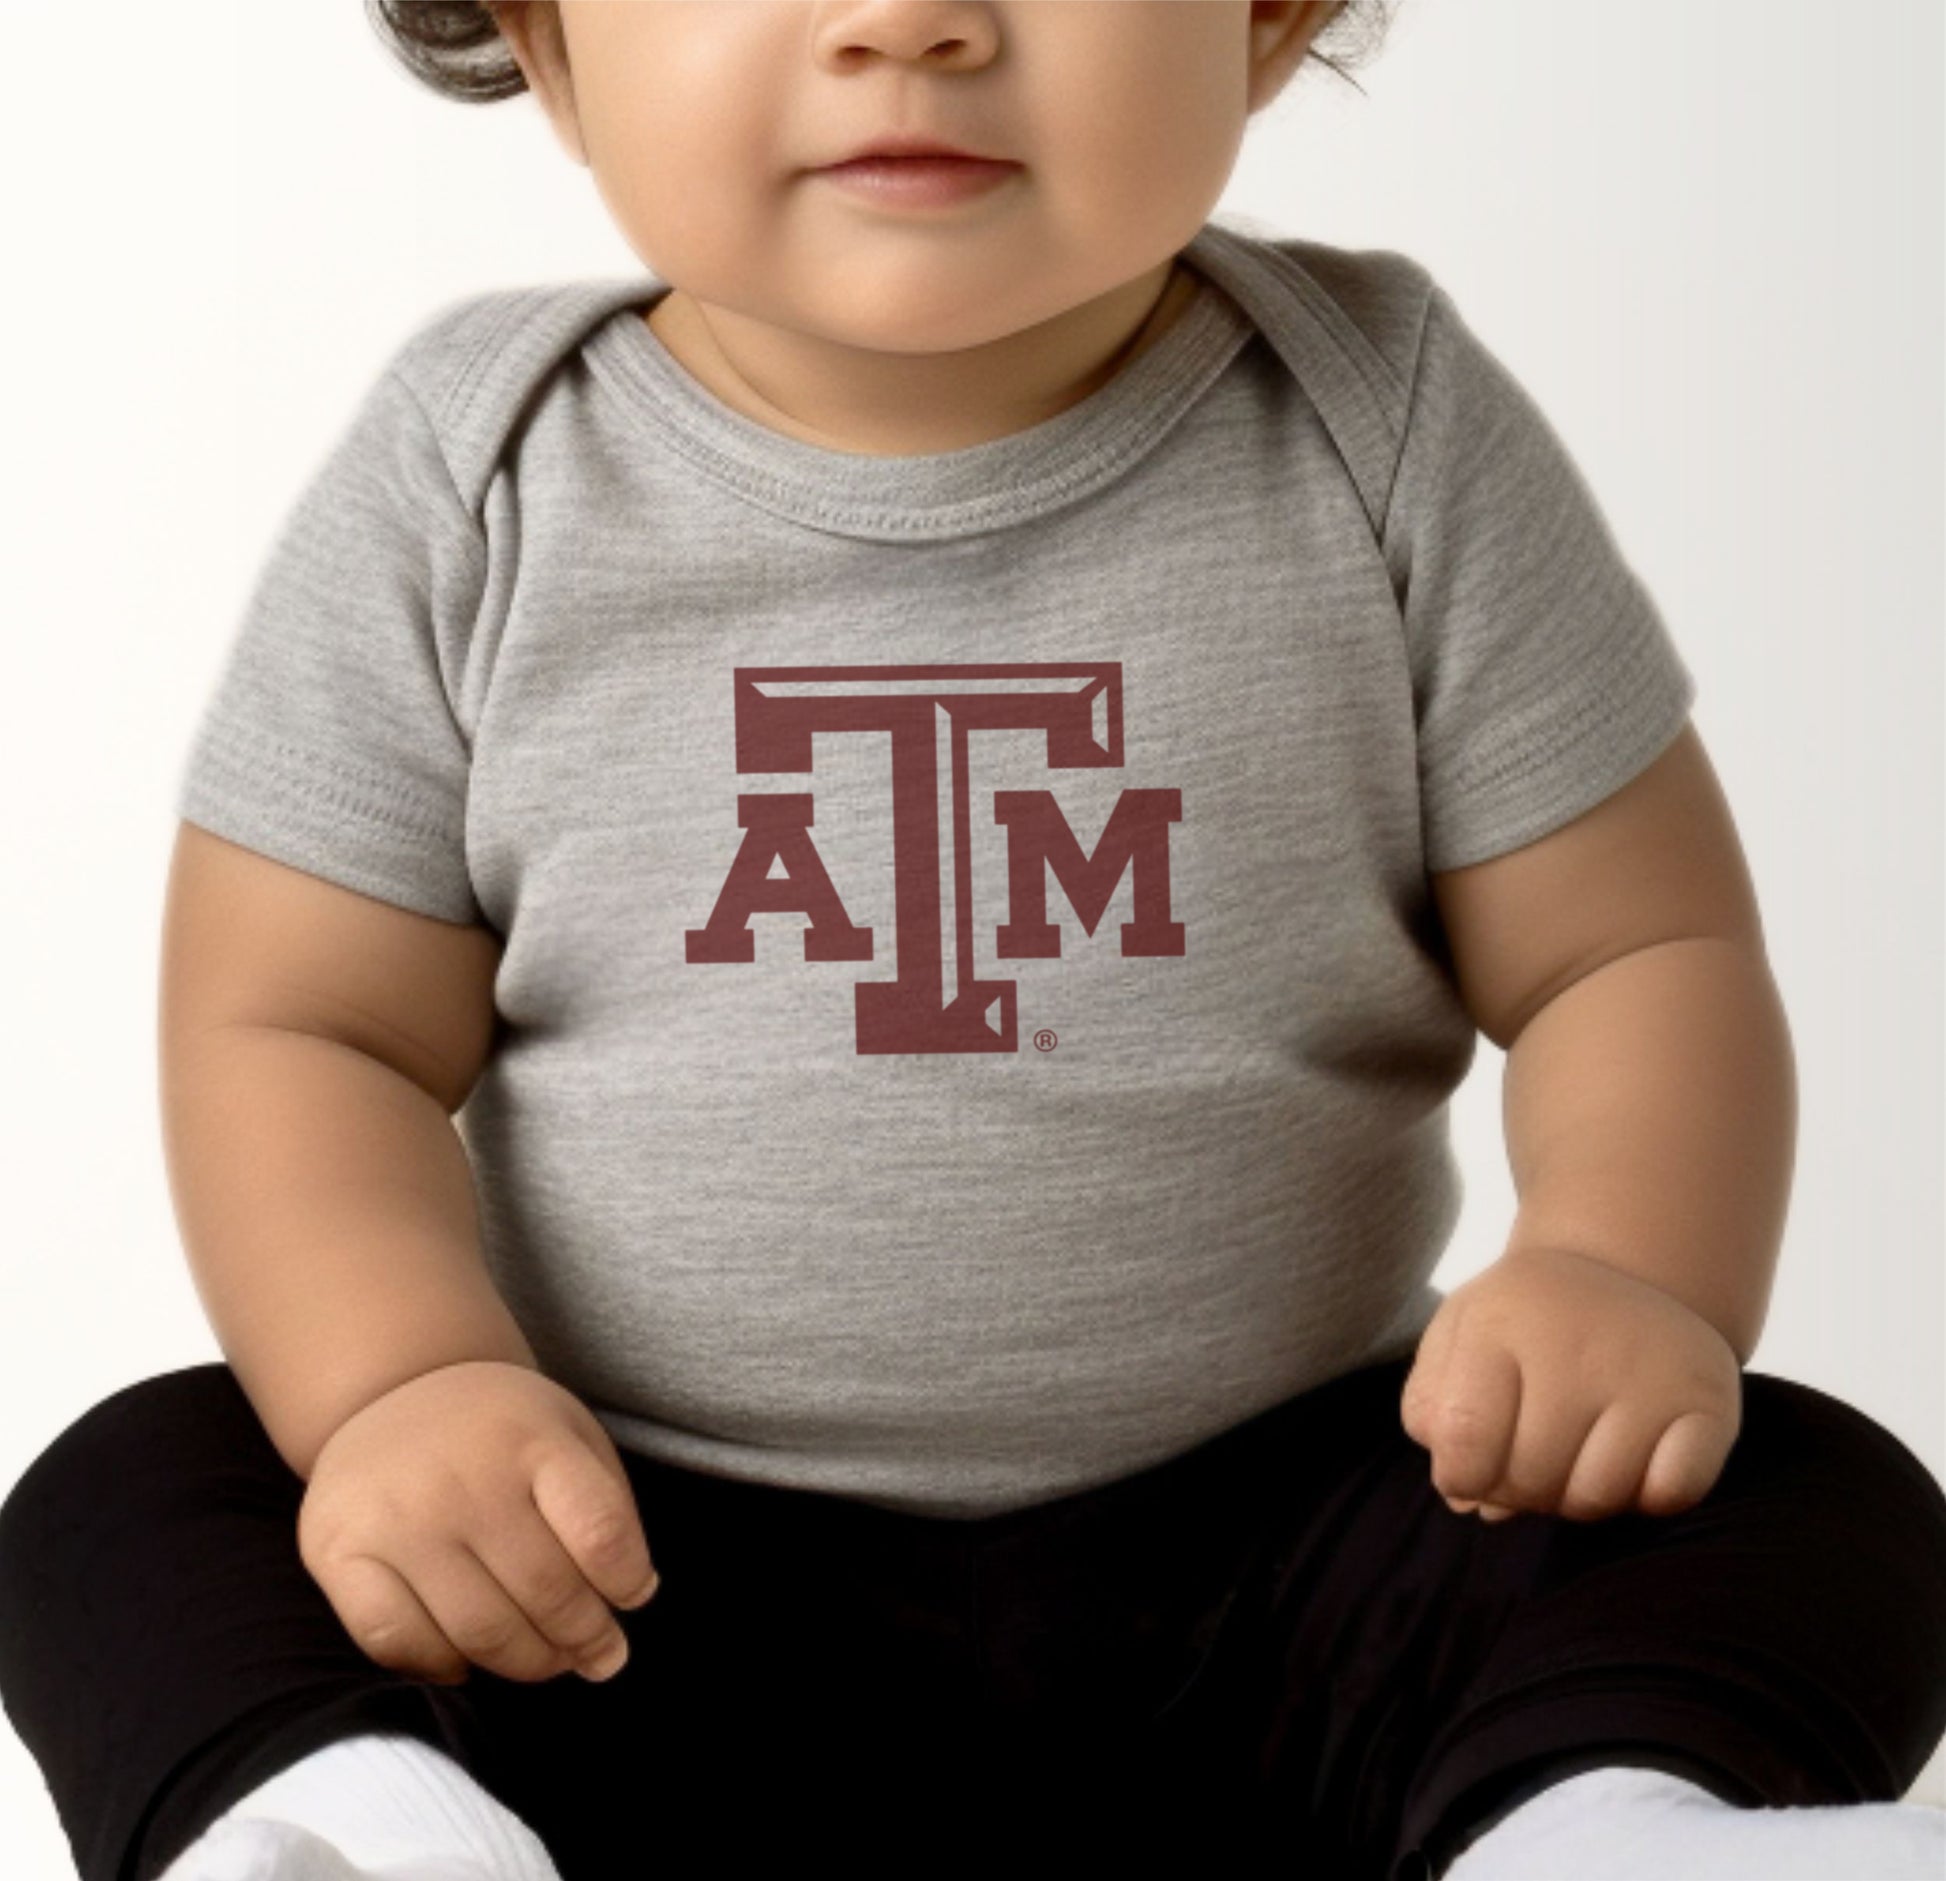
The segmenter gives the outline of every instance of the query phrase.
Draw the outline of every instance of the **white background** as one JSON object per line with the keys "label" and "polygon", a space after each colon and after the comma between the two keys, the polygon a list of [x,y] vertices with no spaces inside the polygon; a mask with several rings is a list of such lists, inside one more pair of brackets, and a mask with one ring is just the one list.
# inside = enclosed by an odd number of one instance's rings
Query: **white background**
{"label": "white background", "polygon": [[[1700,685],[1695,717],[1737,814],[1796,1042],[1803,1100],[1797,1183],[1773,1306],[1754,1368],[1810,1383],[1863,1409],[1945,1473],[1941,1080],[1941,11],[1934,0],[1719,0],[1678,8],[1566,0],[1405,0],[1386,49],[1351,88],[1315,69],[1252,127],[1223,215],[1349,247],[1393,247],[1421,259],[1554,419],[1664,611]],[[0,1489],[95,1400],[140,1377],[218,1357],[175,1239],[154,1101],[155,953],[178,767],[273,529],[388,352],[432,307],[471,290],[639,266],[529,99],[465,107],[425,92],[387,59],[355,0],[171,5],[13,8],[4,152],[9,208],[6,658],[0,967],[11,993],[3,1104],[11,1220],[0,1256]],[[1450,1288],[1497,1255],[1514,1207],[1499,1131],[1500,1054],[1485,1041],[1455,1110],[1467,1212],[1437,1281]],[[15,1881],[62,1881],[73,1872],[36,1765],[0,1730],[0,1850]],[[1916,1794],[1946,1802],[1946,1757],[1935,1757]]]}

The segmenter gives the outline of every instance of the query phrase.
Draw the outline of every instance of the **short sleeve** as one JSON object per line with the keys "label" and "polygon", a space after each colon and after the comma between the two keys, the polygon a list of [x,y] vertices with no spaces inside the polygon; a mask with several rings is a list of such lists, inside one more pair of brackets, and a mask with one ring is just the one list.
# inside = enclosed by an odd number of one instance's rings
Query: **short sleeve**
{"label": "short sleeve", "polygon": [[452,710],[455,682],[484,579],[484,544],[459,499],[426,409],[395,365],[384,370],[291,509],[260,571],[180,774],[176,809],[183,819],[308,873],[414,911],[457,922],[483,921],[465,862],[465,816],[470,749]]}
{"label": "short sleeve", "polygon": [[1434,283],[1429,294],[1385,530],[1386,554],[1400,597],[1414,696],[1425,862],[1430,871],[1459,868],[1533,842],[1588,811],[1637,775],[1671,743],[1686,721],[1697,689],[1650,593],[1623,557],[1589,486],[1534,400],[1462,321],[1449,296]]}

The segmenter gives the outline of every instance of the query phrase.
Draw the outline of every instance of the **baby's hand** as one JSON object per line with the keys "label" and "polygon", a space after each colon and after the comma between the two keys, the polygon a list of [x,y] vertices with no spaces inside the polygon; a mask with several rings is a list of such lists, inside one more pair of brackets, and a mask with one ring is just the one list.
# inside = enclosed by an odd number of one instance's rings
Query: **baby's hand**
{"label": "baby's hand", "polygon": [[1675,1514],[1701,1500],[1716,1481],[1741,1428],[1741,1371],[1734,1349],[1708,1321],[1666,1292],[1581,1253],[1530,1246],[1516,1249],[1446,1297],[1422,1335],[1400,1402],[1406,1433],[1433,1453],[1432,1485],[1459,1514],[1478,1504],[1486,1521],[1524,1510],[1590,1521],[1637,1508],[1649,1515]]}
{"label": "baby's hand", "polygon": [[446,1366],[406,1382],[363,1408],[332,1434],[315,1459],[298,1518],[299,1554],[357,1645],[377,1663],[446,1684],[464,1682],[470,1660],[510,1680],[539,1681],[573,1668],[594,1679],[611,1675],[626,1660],[626,1641],[607,1604],[638,1607],[657,1585],[628,1478],[607,1433],[580,1399],[535,1370],[512,1362],[478,1361]]}

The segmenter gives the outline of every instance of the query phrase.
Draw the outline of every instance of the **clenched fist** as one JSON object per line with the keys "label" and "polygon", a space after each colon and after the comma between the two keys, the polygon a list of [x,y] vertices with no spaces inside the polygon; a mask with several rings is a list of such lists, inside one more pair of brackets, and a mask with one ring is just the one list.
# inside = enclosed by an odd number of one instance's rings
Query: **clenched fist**
{"label": "clenched fist", "polygon": [[473,1361],[438,1368],[395,1388],[360,1410],[329,1437],[314,1461],[297,1522],[299,1554],[355,1642],[375,1662],[447,1685],[464,1682],[470,1661],[510,1679],[538,1682],[573,1668],[594,1679],[611,1676],[626,1660],[627,1644],[609,1606],[639,1607],[658,1585],[629,1482],[610,1437],[581,1400],[534,1369],[505,1361]]}
{"label": "clenched fist", "polygon": [[1524,1511],[1589,1521],[1636,1509],[1651,1515],[1674,1514],[1702,1500],[1718,1477],[1741,1428],[1741,1370],[1735,1351],[1715,1327],[1672,1295],[1589,1256],[1560,1249],[1524,1245],[1447,1295],[1424,1331],[1402,1393],[1402,1421],[1407,1434],[1431,1452],[1433,1486],[1459,1514],[1476,1504],[1487,1521]]}

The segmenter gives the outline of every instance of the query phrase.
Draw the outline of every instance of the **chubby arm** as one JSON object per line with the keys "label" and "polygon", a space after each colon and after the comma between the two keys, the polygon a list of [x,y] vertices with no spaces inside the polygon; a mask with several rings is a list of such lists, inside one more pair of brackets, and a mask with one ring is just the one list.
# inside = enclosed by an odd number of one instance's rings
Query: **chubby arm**
{"label": "chubby arm", "polygon": [[[1623,790],[1547,838],[1485,862],[1431,877],[1462,997],[1480,1030],[1506,1050],[1505,1132],[1519,1206],[1506,1251],[1485,1287],[1448,1296],[1449,1308],[1493,1302],[1500,1350],[1520,1347],[1536,1361],[1551,1334],[1564,1353],[1588,1355],[1591,1319],[1607,1314],[1621,1344],[1672,1352],[1692,1325],[1654,1315],[1672,1300],[1718,1335],[1739,1368],[1752,1355],[1764,1322],[1788,1204],[1797,1120],[1795,1071],[1786,1016],[1768,965],[1755,895],[1726,801],[1692,724]],[[1455,1363],[1454,1320],[1442,1307],[1407,1389],[1407,1428],[1446,1462],[1441,1491],[1475,1498],[1518,1481],[1511,1418],[1484,1361]],[[1526,1506],[1548,1506],[1572,1444],[1539,1442],[1527,1471]],[[1601,1390],[1584,1371],[1581,1401],[1552,1408],[1529,1380],[1525,1416],[1585,1421]]]}
{"label": "chubby arm", "polygon": [[164,919],[159,1010],[159,1093],[169,1182],[193,1279],[225,1357],[286,1464],[306,1481],[323,1443],[356,1412],[401,1383],[447,1365],[485,1358],[537,1368],[531,1348],[493,1284],[482,1255],[467,1151],[452,1122],[492,1048],[497,937],[389,905],[272,860],[185,822],[179,828]]}

